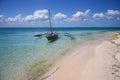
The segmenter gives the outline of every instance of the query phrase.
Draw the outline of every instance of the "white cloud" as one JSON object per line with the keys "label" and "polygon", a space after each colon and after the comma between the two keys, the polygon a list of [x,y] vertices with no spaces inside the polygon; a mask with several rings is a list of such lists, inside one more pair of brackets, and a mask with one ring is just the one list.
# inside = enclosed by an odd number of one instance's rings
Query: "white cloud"
{"label": "white cloud", "polygon": [[113,19],[117,17],[118,16],[120,16],[120,11],[118,10],[107,10],[106,14],[106,18],[109,19]]}
{"label": "white cloud", "polygon": [[26,16],[25,20],[28,21],[33,21],[34,18],[33,15],[29,15],[27,16]]}
{"label": "white cloud", "polygon": [[67,19],[70,21],[75,21],[84,20],[88,20],[89,15],[90,11],[91,10],[86,10],[85,12],[77,11],[74,15],[73,13],[72,18]]}
{"label": "white cloud", "polygon": [[95,19],[117,19],[118,21],[117,17],[120,17],[120,11],[118,10],[108,10],[104,13],[96,13],[92,16],[94,20]]}
{"label": "white cloud", "polygon": [[2,15],[0,15],[0,23],[4,21],[4,16]]}
{"label": "white cloud", "polygon": [[20,14],[16,15],[16,16],[12,18],[13,17],[10,17],[6,20],[9,22],[22,22],[24,20],[21,16],[21,14]]}
{"label": "white cloud", "polygon": [[[90,10],[89,9],[85,11],[78,11],[75,13],[70,17],[69,17],[61,12],[56,13],[58,14],[52,15],[51,16],[53,17],[50,17],[56,21],[63,22],[63,21],[70,22],[78,21],[83,20],[83,21],[92,19],[93,20],[95,21],[95,19],[104,19],[108,20],[106,19],[114,20],[112,19],[116,20],[120,20],[120,11],[118,10],[107,10],[106,12],[94,13],[91,17],[90,13]],[[35,25],[37,24],[41,24],[39,23],[40,21],[42,25],[43,24],[45,23],[43,22],[48,22],[49,15],[47,14],[49,13],[47,9],[43,9],[45,10],[37,10],[32,14],[28,15],[24,17],[21,16],[21,14],[19,14],[14,17],[10,17],[6,18],[2,15],[0,15],[0,24],[7,24],[11,25],[9,24],[14,24],[18,25],[19,23],[23,25],[26,24],[24,25],[28,25],[30,23],[34,25],[35,23]]]}
{"label": "white cloud", "polygon": [[67,17],[67,15],[63,14],[59,12],[60,13],[58,13],[55,15],[53,17],[54,20],[60,20],[68,18]]}
{"label": "white cloud", "polygon": [[117,17],[117,20],[120,20],[120,17]]}
{"label": "white cloud", "polygon": [[33,15],[29,15],[25,17],[25,21],[44,21],[48,19],[48,10],[44,9],[45,10],[39,10],[35,11]]}
{"label": "white cloud", "polygon": [[118,10],[107,10],[107,14],[106,12],[107,15],[115,16],[120,15],[120,11]]}
{"label": "white cloud", "polygon": [[3,18],[3,15],[0,15],[0,19]]}
{"label": "white cloud", "polygon": [[22,16],[21,18],[21,14],[16,15],[15,17],[11,17],[7,18],[7,20],[5,21],[10,22],[32,22],[45,21],[48,19],[48,10],[44,9],[45,10],[39,10],[35,11],[33,15],[27,15],[27,16],[23,18]]}
{"label": "white cloud", "polygon": [[95,13],[93,16],[94,19],[100,19],[105,17],[106,16],[102,13]]}

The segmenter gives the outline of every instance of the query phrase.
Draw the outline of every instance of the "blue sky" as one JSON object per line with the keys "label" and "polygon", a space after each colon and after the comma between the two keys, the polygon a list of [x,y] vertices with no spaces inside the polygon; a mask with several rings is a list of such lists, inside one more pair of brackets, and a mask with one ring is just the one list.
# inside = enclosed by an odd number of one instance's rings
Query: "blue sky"
{"label": "blue sky", "polygon": [[0,0],[0,27],[47,27],[49,26],[48,19],[48,10],[46,9],[50,9],[52,14],[51,17],[53,26],[58,27],[120,27],[120,0]]}

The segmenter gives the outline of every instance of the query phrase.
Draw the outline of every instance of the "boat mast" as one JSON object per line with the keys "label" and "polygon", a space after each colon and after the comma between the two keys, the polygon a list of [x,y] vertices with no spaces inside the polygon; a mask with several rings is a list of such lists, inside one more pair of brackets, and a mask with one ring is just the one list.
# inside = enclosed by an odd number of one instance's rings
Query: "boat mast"
{"label": "boat mast", "polygon": [[49,21],[50,25],[51,35],[53,33],[51,21],[50,9],[49,11]]}

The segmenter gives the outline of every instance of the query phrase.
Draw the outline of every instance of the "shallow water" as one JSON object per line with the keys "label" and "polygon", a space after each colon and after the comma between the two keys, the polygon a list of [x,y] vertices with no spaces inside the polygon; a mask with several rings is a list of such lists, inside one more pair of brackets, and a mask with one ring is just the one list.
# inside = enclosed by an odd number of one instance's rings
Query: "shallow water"
{"label": "shallow water", "polygon": [[27,69],[31,67],[30,66],[37,62],[44,60],[50,61],[49,60],[58,58],[65,53],[66,53],[67,50],[78,44],[83,44],[87,42],[87,41],[94,40],[100,38],[106,37],[106,35],[105,34],[109,32],[120,31],[117,29],[93,29],[85,28],[87,29],[65,28],[57,28],[53,31],[60,33],[64,33],[66,32],[71,34],[72,37],[73,35],[73,39],[72,39],[69,37],[63,36],[63,34],[60,34],[58,40],[52,43],[48,43],[47,39],[43,36],[39,38],[34,37],[34,34],[41,33],[45,33],[49,32],[49,28],[0,28],[0,80],[21,80],[21,77],[25,77],[23,76],[27,73]]}

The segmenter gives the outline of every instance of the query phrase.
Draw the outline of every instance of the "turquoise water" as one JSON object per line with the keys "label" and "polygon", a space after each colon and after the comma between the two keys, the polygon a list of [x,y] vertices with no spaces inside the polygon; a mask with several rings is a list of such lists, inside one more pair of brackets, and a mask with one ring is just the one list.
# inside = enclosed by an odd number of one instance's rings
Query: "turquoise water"
{"label": "turquoise water", "polygon": [[30,68],[31,65],[39,61],[46,60],[48,61],[54,59],[61,57],[62,54],[67,52],[66,51],[79,43],[79,44],[83,44],[88,41],[100,38],[105,37],[104,33],[105,34],[109,32],[120,31],[120,29],[112,28],[91,28],[55,28],[54,31],[60,33],[64,33],[66,32],[71,34],[74,38],[74,39],[64,36],[61,34],[59,34],[59,39],[56,41],[52,43],[48,43],[47,39],[43,36],[39,38],[34,37],[35,34],[40,33],[45,33],[49,32],[49,28],[0,28],[0,80],[22,80],[22,79],[27,72],[27,69]]}

